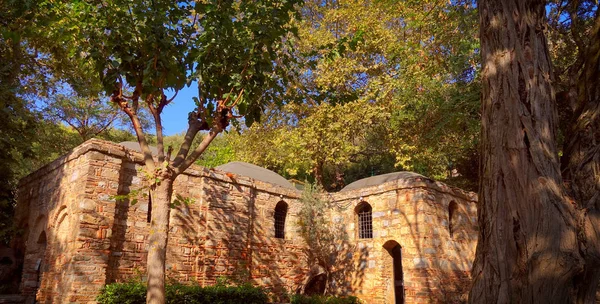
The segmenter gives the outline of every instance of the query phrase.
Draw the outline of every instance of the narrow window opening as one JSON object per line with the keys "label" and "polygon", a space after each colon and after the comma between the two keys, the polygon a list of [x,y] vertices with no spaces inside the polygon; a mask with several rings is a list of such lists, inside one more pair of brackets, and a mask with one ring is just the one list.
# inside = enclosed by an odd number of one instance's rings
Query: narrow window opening
{"label": "narrow window opening", "polygon": [[45,246],[47,242],[47,239],[45,231],[42,231],[38,238],[37,243],[37,244],[41,244]]}
{"label": "narrow window opening", "polygon": [[360,239],[369,239],[373,238],[372,214],[372,209],[371,205],[365,202],[361,202],[356,208],[355,210],[357,214],[358,218],[358,222],[359,236]]}
{"label": "narrow window opening", "polygon": [[281,201],[276,206],[274,214],[274,219],[275,237],[277,238],[284,239],[285,237],[285,222],[287,214],[288,205],[285,202]]}
{"label": "narrow window opening", "polygon": [[148,194],[148,204],[147,219],[147,223],[151,223],[152,215],[152,199],[150,191]]}
{"label": "narrow window opening", "polygon": [[456,221],[454,214],[455,214],[458,207],[456,202],[455,201],[451,201],[448,208],[448,224],[449,234],[452,239],[454,232],[456,226],[455,220]]}

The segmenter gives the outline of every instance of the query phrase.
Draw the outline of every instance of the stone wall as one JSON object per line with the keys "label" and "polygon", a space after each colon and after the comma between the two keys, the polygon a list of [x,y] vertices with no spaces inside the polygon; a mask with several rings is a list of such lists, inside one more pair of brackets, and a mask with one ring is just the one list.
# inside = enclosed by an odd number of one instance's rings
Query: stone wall
{"label": "stone wall", "polygon": [[[29,237],[25,246],[25,260],[22,292],[27,296],[33,296],[41,282],[37,296],[38,302],[92,302],[103,284],[128,280],[144,275],[147,254],[150,204],[142,175],[141,155],[116,145],[95,140],[87,142],[69,154],[23,180],[20,186],[18,218]],[[171,224],[167,257],[168,278],[184,282],[197,282],[203,285],[212,285],[220,277],[241,281],[252,281],[278,294],[298,288],[304,280],[306,265],[303,255],[304,246],[295,226],[298,207],[298,192],[247,178],[198,167],[193,167],[175,181],[175,193],[188,202],[175,205],[171,212]],[[289,204],[285,239],[274,238],[274,207],[281,200]],[[115,196],[126,194],[132,191],[139,191],[134,205],[133,199],[116,200]],[[43,232],[49,237],[44,248],[36,241]],[[38,279],[37,268],[44,274]]]}
{"label": "stone wall", "polygon": [[[399,244],[401,248],[401,261],[403,273],[404,295],[407,303],[451,303],[466,299],[471,265],[474,258],[477,237],[476,220],[476,199],[475,194],[451,188],[444,184],[420,176],[388,182],[378,186],[337,193],[333,196],[337,206],[332,213],[332,221],[345,223],[350,247],[354,249],[354,256],[348,266],[355,270],[350,277],[337,284],[341,292],[357,295],[368,303],[394,303],[394,283],[393,258],[388,250]],[[359,239],[356,206],[363,202],[370,204],[372,209],[373,239]],[[449,206],[453,201],[457,209],[452,213],[452,237],[449,230]]]}
{"label": "stone wall", "polygon": [[[103,203],[108,199],[95,193],[90,183],[95,180],[104,180],[106,172],[96,170],[91,165],[94,161],[92,152],[88,154],[89,144],[76,149],[22,180],[19,188],[16,221],[23,232],[20,236],[24,253],[23,274],[21,288],[24,295],[31,299],[37,293],[38,301],[61,303],[93,298],[104,282],[103,278],[108,247],[89,241],[99,239],[101,223],[96,222],[95,212],[106,205],[114,209],[114,205]],[[119,185],[116,180],[114,183],[107,183],[104,187],[116,189]],[[119,164],[108,165],[107,170]],[[94,219],[93,223],[89,223],[90,218]]]}
{"label": "stone wall", "polygon": [[[100,288],[106,284],[144,276],[147,253],[148,218],[151,207],[145,186],[141,154],[107,142],[91,140],[22,180],[18,196],[17,221],[23,230],[22,245],[26,257],[21,287],[23,294],[32,300],[35,295],[40,303],[82,303],[93,302]],[[340,293],[356,295],[368,303],[394,303],[394,282],[393,259],[388,250],[395,245],[401,246],[406,303],[431,302],[448,302],[459,298],[467,284],[476,241],[475,196],[424,178],[399,180],[368,188],[329,194],[336,207],[327,216],[347,234],[346,242],[334,245],[341,253],[336,257],[331,288]],[[307,265],[305,255],[306,247],[298,231],[297,214],[300,208],[299,192],[244,177],[193,166],[175,181],[175,195],[188,202],[176,203],[172,210],[167,259],[167,276],[178,281],[212,285],[222,276],[235,281],[249,281],[269,289],[277,296],[302,289],[310,278],[312,265]],[[372,205],[373,239],[358,239],[355,206],[363,201]],[[274,207],[282,201],[288,205],[284,239],[274,238]],[[454,235],[449,234],[449,207],[452,201],[458,206],[452,217]],[[115,196],[133,192],[138,191],[136,200],[116,200]]]}

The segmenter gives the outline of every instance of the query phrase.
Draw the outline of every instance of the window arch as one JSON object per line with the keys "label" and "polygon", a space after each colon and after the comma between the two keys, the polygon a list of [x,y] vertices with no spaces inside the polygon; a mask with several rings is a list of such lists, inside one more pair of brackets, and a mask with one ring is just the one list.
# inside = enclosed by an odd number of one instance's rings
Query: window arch
{"label": "window arch", "polygon": [[359,239],[369,239],[373,238],[372,212],[372,208],[371,205],[364,201],[359,203],[355,209],[357,215],[358,221],[358,235]]}
{"label": "window arch", "polygon": [[449,233],[450,237],[453,237],[454,230],[456,227],[456,216],[454,216],[458,207],[457,203],[455,201],[451,201],[448,208],[448,225]]}
{"label": "window arch", "polygon": [[47,239],[45,231],[42,231],[40,234],[36,243],[41,245],[45,246],[47,242]]}
{"label": "window arch", "polygon": [[274,217],[274,221],[275,237],[278,238],[284,239],[285,237],[285,222],[287,214],[288,206],[284,201],[280,201],[276,206],[275,208]]}

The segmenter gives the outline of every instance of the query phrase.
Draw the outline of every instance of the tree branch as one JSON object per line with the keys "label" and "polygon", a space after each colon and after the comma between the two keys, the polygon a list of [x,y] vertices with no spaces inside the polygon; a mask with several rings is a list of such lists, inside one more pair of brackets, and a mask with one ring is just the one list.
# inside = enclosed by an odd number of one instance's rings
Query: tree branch
{"label": "tree branch", "polygon": [[180,174],[184,172],[188,167],[192,165],[195,160],[204,152],[209,145],[216,137],[222,130],[221,128],[217,127],[213,127],[209,132],[207,136],[203,138],[202,142],[200,144],[181,164],[177,166],[175,170],[176,174]]}
{"label": "tree branch", "polygon": [[[150,93],[145,100],[148,107],[154,119],[155,124],[155,128],[157,140],[157,152],[158,162],[160,163],[164,162],[165,158],[164,153],[164,147],[163,140],[162,125],[160,113],[158,109],[154,107],[153,102],[154,96]],[[162,96],[161,98],[161,104],[162,102]],[[164,96],[164,94],[161,95]],[[160,103],[159,106],[160,108]]]}
{"label": "tree branch", "polygon": [[111,101],[118,105],[122,111],[126,113],[130,119],[137,136],[138,142],[144,157],[144,161],[148,171],[153,172],[155,168],[155,163],[147,142],[145,138],[145,135],[137,114],[133,112],[126,101],[118,94],[114,93],[111,97]]}
{"label": "tree branch", "polygon": [[179,150],[176,157],[173,161],[173,166],[177,167],[184,161],[188,154],[192,143],[195,137],[201,128],[201,123],[198,119],[198,113],[194,112],[190,112],[188,120],[188,128],[184,137],[184,141]]}
{"label": "tree branch", "polygon": [[95,136],[103,132],[117,119],[118,115],[114,114],[105,125],[100,127],[100,128],[96,133],[95,131],[93,136]]}
{"label": "tree branch", "polygon": [[570,30],[575,43],[576,43],[578,50],[579,54],[585,53],[585,45],[581,37],[577,32],[577,28],[579,27],[580,21],[578,16],[577,15],[577,11],[579,4],[579,0],[574,0],[576,1],[571,2],[571,6],[569,8],[569,15],[571,19],[571,23]]}

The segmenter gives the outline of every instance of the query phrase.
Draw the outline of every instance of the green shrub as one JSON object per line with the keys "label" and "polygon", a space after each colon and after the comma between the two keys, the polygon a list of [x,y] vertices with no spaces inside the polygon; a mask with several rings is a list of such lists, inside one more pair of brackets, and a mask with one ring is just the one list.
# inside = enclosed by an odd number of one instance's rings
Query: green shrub
{"label": "green shrub", "polygon": [[292,295],[291,298],[291,304],[360,304],[359,299],[353,296],[328,296],[316,295],[312,296],[300,295]]}
{"label": "green shrub", "polygon": [[[205,287],[185,285],[181,284],[172,284],[166,286],[166,302],[169,304],[235,304],[239,303],[250,304],[263,304],[268,302],[268,296],[262,288],[255,287],[248,284],[239,286],[235,286],[217,285]],[[98,304],[142,304],[146,303],[146,288],[145,283],[134,282],[128,283],[116,283],[105,286],[97,298]]]}
{"label": "green shrub", "polygon": [[100,294],[97,298],[98,303],[103,304],[142,304],[146,302],[146,288],[145,283],[139,282],[131,282],[129,283],[116,283],[107,285],[103,287]]}

